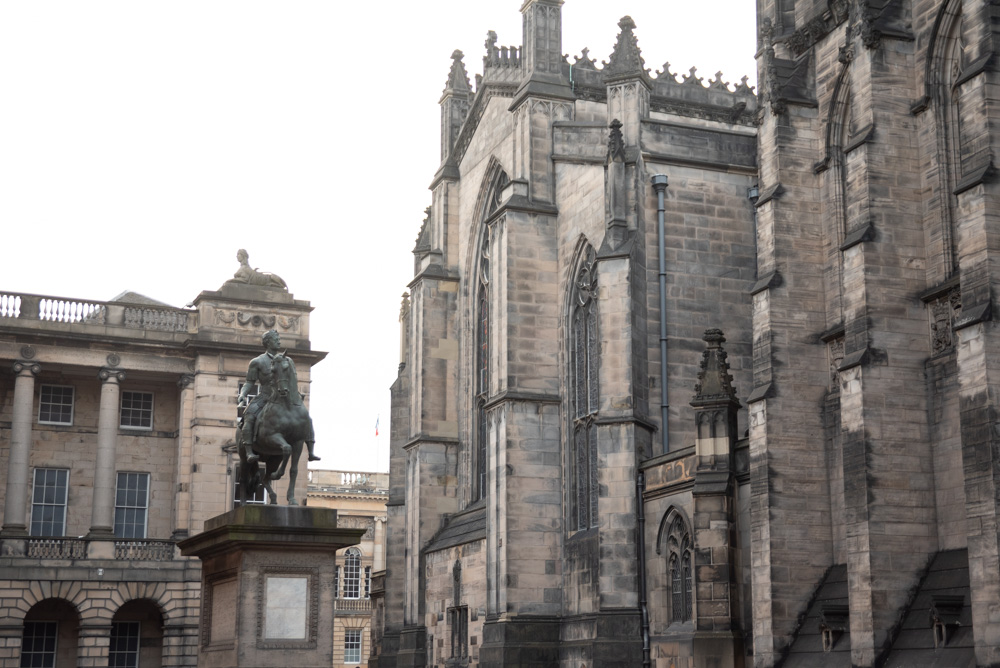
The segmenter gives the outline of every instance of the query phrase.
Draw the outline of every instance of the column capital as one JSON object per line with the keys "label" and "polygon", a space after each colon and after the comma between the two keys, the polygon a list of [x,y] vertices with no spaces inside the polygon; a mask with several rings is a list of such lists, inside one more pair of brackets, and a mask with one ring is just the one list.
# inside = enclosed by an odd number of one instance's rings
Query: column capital
{"label": "column capital", "polygon": [[23,375],[26,373],[33,375],[38,375],[41,371],[41,367],[39,363],[27,360],[16,360],[12,365],[13,372],[17,375]]}
{"label": "column capital", "polygon": [[103,367],[98,374],[99,379],[104,382],[113,382],[118,383],[123,382],[126,376],[125,371],[118,369]]}
{"label": "column capital", "polygon": [[182,390],[190,387],[193,385],[195,378],[195,374],[182,374],[179,378],[177,382],[178,387]]}

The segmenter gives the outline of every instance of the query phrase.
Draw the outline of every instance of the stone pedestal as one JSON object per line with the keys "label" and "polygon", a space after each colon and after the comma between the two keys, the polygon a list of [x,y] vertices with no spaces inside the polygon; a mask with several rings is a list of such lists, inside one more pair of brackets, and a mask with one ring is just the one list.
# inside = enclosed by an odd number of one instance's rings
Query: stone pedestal
{"label": "stone pedestal", "polygon": [[200,557],[202,564],[202,598],[198,663],[199,668],[271,668],[278,666],[329,668],[333,661],[335,551],[359,543],[365,529],[337,529],[337,512],[331,509],[266,505],[244,506],[206,521],[204,532],[178,543],[183,555]]}

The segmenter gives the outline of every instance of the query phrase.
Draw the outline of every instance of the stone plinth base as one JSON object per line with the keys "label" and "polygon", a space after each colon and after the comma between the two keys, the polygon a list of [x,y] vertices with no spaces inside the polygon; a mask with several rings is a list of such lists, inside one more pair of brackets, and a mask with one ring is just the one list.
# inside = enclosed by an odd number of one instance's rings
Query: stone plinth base
{"label": "stone plinth base", "polygon": [[365,529],[337,529],[337,512],[331,509],[250,504],[206,521],[205,531],[178,544],[184,556],[198,556],[202,562],[202,599],[198,664],[199,668],[272,668],[276,666],[295,666],[303,668],[329,668],[333,661],[333,630],[335,551],[359,543]]}

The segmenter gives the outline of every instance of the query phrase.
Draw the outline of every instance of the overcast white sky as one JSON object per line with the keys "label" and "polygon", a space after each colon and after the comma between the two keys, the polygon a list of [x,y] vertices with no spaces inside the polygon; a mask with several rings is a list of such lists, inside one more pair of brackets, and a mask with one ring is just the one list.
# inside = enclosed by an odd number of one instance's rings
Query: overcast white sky
{"label": "overcast white sky", "polygon": [[[236,249],[247,248],[252,266],[281,275],[297,298],[312,302],[312,346],[330,354],[313,372],[311,404],[322,468],[388,470],[389,390],[398,365],[398,314],[400,297],[412,275],[412,250],[439,157],[439,100],[455,48],[463,50],[470,79],[481,72],[486,30],[496,30],[501,45],[521,45],[521,0],[387,0],[382,2],[218,0],[7,0],[0,5],[0,224],[3,233],[0,290],[107,301],[127,289],[180,307],[205,290],[215,290],[237,270]],[[755,21],[753,0],[567,0],[563,7],[563,50],[572,59],[586,46],[599,63],[610,55],[621,15],[631,14],[647,66],[655,72],[667,60],[678,75],[695,65],[706,81],[719,69],[734,84],[745,74],[755,84]]]}

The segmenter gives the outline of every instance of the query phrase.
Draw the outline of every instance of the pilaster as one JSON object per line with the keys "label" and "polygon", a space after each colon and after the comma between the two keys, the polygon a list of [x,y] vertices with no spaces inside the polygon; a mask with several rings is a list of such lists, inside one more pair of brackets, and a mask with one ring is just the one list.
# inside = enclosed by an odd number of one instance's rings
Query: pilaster
{"label": "pilaster", "polygon": [[12,370],[16,377],[15,380],[7,479],[2,537],[27,536],[27,509],[29,464],[32,434],[32,416],[34,401],[34,379],[41,371],[41,366],[35,362],[20,360],[12,364]]}
{"label": "pilaster", "polygon": [[120,384],[125,378],[125,372],[119,369],[105,367],[97,374],[101,382],[98,423],[97,446],[91,526],[89,534],[90,538],[112,538],[114,525],[115,467],[119,424],[120,392]]}
{"label": "pilaster", "polygon": [[184,374],[178,381],[178,427],[177,446],[176,491],[174,495],[174,529],[172,538],[177,539],[185,538],[190,534],[192,492],[193,436],[192,426],[194,406],[194,374]]}

